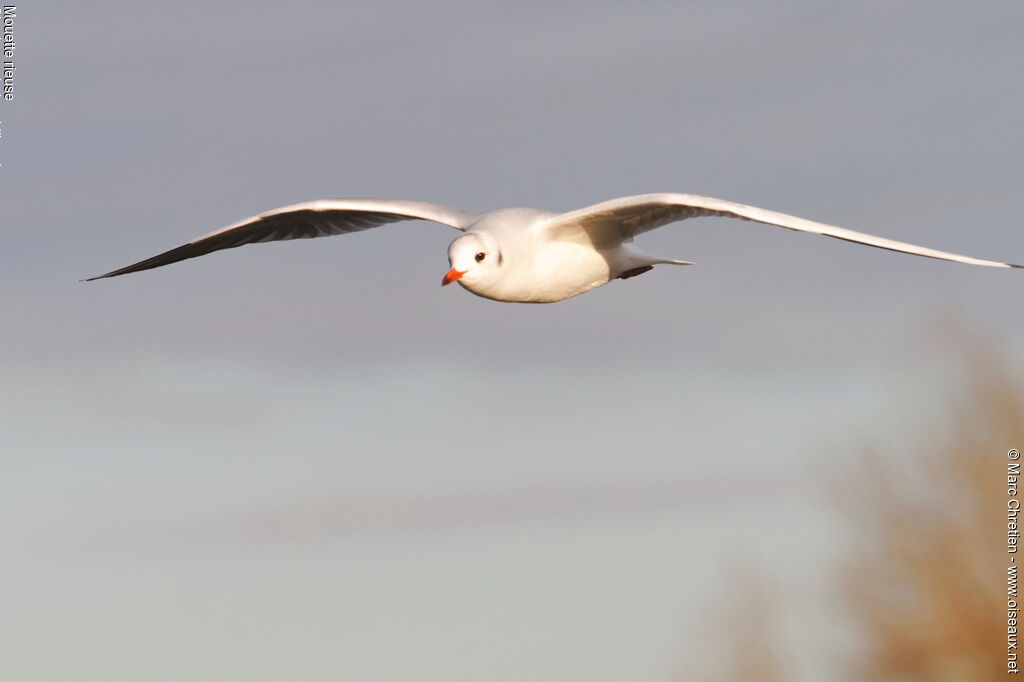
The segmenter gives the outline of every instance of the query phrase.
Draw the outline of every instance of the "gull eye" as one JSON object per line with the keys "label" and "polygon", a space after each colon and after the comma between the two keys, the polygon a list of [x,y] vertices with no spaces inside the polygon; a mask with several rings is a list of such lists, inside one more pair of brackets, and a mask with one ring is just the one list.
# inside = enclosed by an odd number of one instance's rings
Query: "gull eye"
{"label": "gull eye", "polygon": [[476,263],[477,262],[481,262],[485,259],[486,255],[484,252],[478,252],[475,256]]}

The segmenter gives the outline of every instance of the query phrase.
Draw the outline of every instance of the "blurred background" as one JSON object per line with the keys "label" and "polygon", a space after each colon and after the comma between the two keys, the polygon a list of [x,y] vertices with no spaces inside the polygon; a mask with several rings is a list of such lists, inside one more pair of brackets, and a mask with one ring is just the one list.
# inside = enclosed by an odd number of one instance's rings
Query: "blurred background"
{"label": "blurred background", "polygon": [[1020,2],[566,2],[186,2],[148,6],[108,0],[99,3],[47,2],[18,7],[15,101],[0,103],[0,312],[0,665],[7,680],[465,680],[979,680],[1003,674],[1005,451],[1021,445],[1024,326],[1020,273],[932,261],[737,221],[689,220],[644,236],[644,249],[698,265],[663,269],[550,306],[497,304],[439,284],[452,231],[427,223],[403,223],[342,238],[246,247],[123,278],[79,283],[265,209],[319,197],[419,198],[481,210],[522,204],[560,212],[626,194],[675,190],[717,196],[949,251],[1018,262],[1024,258],[1020,68]]}

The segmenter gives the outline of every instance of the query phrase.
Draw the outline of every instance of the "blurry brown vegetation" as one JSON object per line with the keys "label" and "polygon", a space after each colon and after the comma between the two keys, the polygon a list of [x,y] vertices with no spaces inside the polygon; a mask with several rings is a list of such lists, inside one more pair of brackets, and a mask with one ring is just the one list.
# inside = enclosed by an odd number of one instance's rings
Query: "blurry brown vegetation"
{"label": "blurry brown vegetation", "polygon": [[[1006,678],[1006,499],[1007,450],[1024,447],[1024,389],[997,351],[975,340],[955,352],[962,362],[958,390],[950,401],[945,422],[918,436],[912,448],[889,448],[872,443],[856,460],[855,469],[830,482],[830,503],[836,505],[853,538],[827,581],[834,587],[817,610],[828,623],[798,623],[796,636],[808,646],[790,647],[777,628],[786,600],[763,579],[756,590],[742,590],[741,594],[769,594],[769,603],[759,610],[729,599],[716,612],[727,616],[728,628],[710,624],[715,665],[709,674],[680,674],[680,680],[749,680],[769,682],[807,678],[807,656],[829,650],[827,670],[810,678],[878,682],[972,682]],[[845,631],[841,642],[823,632]]]}

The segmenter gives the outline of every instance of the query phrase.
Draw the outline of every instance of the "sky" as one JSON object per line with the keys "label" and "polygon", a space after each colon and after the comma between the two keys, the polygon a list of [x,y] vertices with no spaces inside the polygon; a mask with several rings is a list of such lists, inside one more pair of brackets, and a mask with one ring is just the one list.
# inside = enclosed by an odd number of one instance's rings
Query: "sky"
{"label": "sky", "polygon": [[434,201],[479,210],[519,205],[561,212],[622,195],[667,191],[711,195],[980,258],[1024,261],[1019,74],[1021,5],[1015,2],[568,2],[126,3],[94,3],[39,2],[17,8],[15,100],[0,103],[0,535],[0,660],[18,680],[342,679],[669,680],[701,653],[693,637],[738,573],[772,572],[782,577],[795,611],[810,610],[829,585],[828,562],[846,547],[824,485],[870,441],[894,448],[917,433],[942,433],[943,399],[954,385],[943,321],[995,341],[1019,367],[1024,361],[1020,272],[936,262],[739,221],[702,219],[666,226],[637,240],[643,249],[698,266],[662,269],[549,306],[498,304],[440,284],[451,230],[416,221],[333,239],[245,247],[122,278],[79,283],[263,210],[320,197],[396,197]]}

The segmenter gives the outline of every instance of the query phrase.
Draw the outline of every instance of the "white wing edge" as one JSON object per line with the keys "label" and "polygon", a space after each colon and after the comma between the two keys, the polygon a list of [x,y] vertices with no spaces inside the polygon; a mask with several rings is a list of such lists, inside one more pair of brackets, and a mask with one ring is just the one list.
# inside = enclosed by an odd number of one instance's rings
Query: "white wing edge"
{"label": "white wing edge", "polygon": [[[314,236],[330,236],[377,226],[384,223],[410,219],[420,219],[436,222],[462,231],[477,218],[480,214],[450,206],[420,201],[393,199],[326,199],[298,203],[278,208],[253,216],[193,239],[185,244],[134,264],[83,281],[91,281],[154,268],[224,249],[269,240],[246,238],[244,228],[251,227],[269,218],[308,211],[320,212],[349,211],[356,213],[400,215],[395,219]],[[214,245],[217,237],[223,237],[237,229],[243,237],[238,242],[227,245]],[[271,237],[269,241],[295,238],[291,235]]]}
{"label": "white wing edge", "polygon": [[189,243],[195,243],[202,240],[251,223],[257,220],[291,212],[307,210],[320,211],[329,211],[344,210],[389,213],[404,215],[410,220],[421,219],[439,223],[462,231],[480,215],[477,213],[450,206],[422,201],[395,199],[361,199],[323,199],[297,203],[274,209],[247,218],[194,239]]}
{"label": "white wing edge", "polygon": [[[545,226],[546,230],[579,223],[589,216],[601,214],[614,214],[615,211],[651,205],[687,207],[712,211],[730,217],[734,217],[793,230],[818,234],[899,252],[962,263],[992,267],[1011,268],[1024,268],[1020,265],[970,257],[876,236],[765,209],[710,197],[689,194],[659,193],[618,198],[555,216]],[[637,232],[646,231],[641,227]]]}

